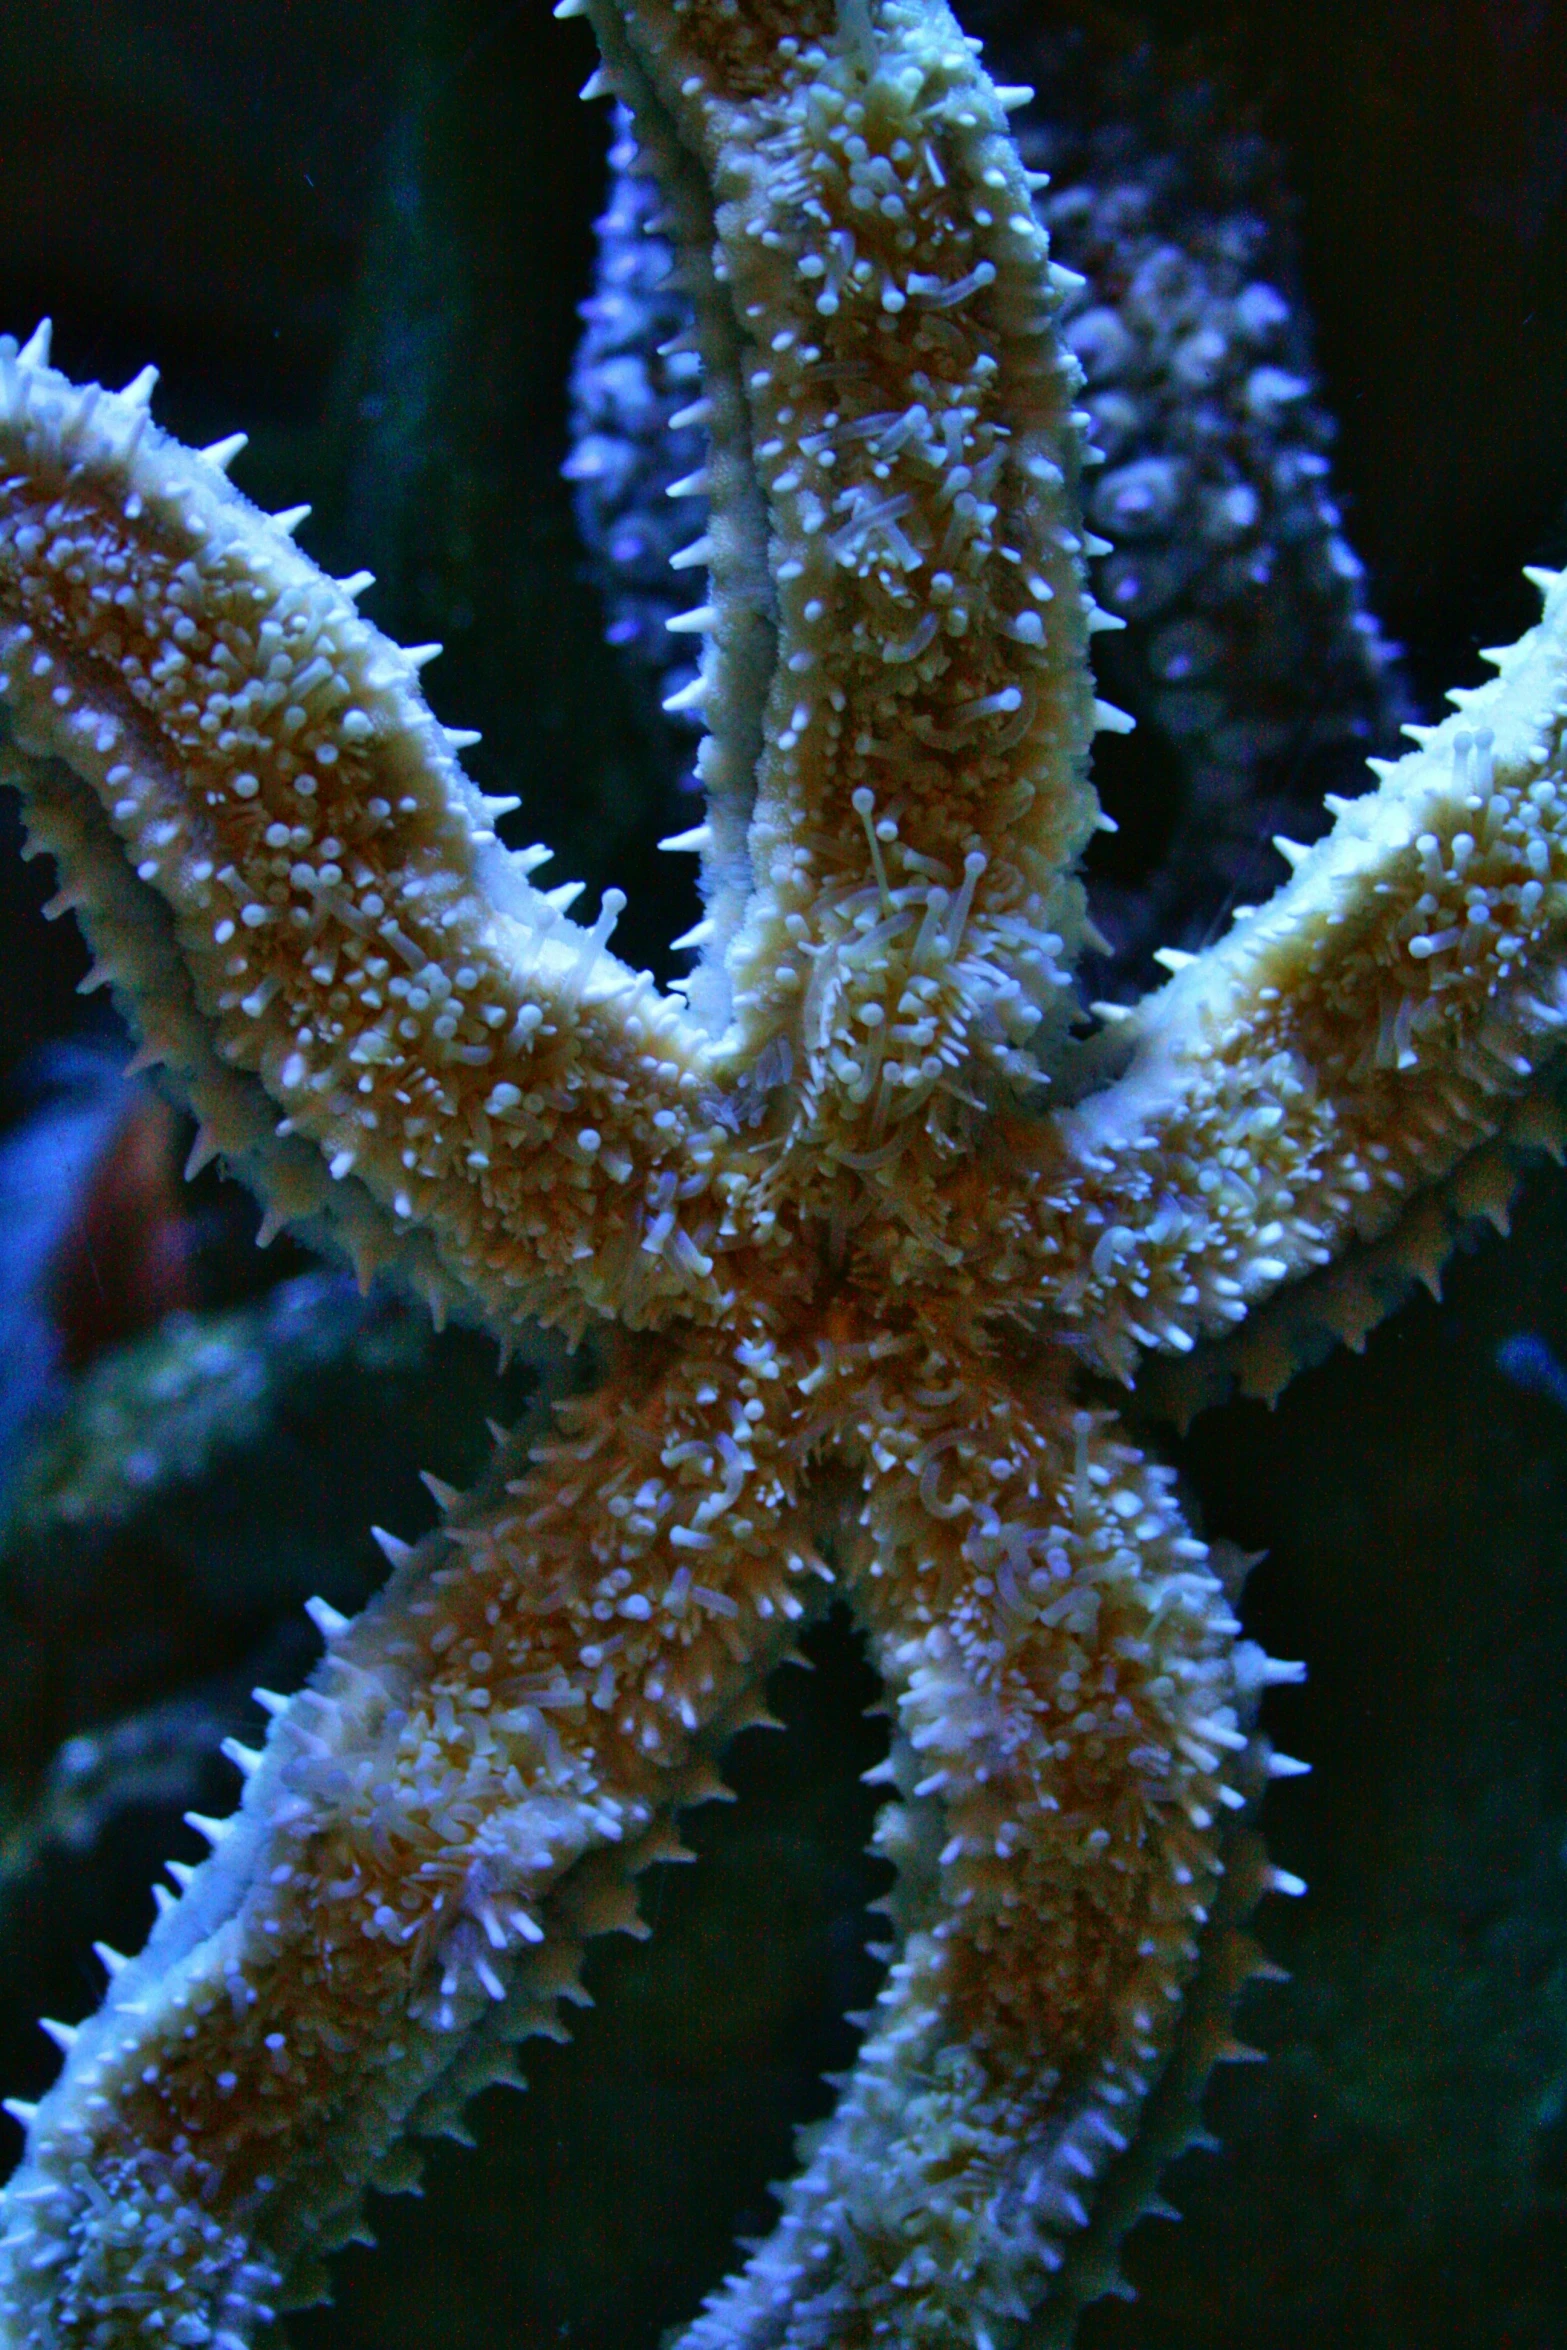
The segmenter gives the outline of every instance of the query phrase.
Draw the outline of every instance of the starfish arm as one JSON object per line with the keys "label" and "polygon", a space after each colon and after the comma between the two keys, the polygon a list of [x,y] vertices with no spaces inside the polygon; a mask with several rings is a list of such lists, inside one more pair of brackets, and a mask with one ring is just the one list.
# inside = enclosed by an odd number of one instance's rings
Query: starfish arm
{"label": "starfish arm", "polygon": [[[1064,1444],[1042,1436],[997,1383],[966,1382],[962,1417],[907,1406],[877,1419],[865,1476],[867,1544],[851,1581],[897,1709],[892,1774],[904,1799],[882,1815],[877,1839],[901,1871],[891,1908],[903,1935],[858,2061],[772,2236],[687,2333],[683,2350],[732,2350],[736,2344],[1011,2343],[1039,2303],[1067,2314],[1114,2270],[1102,2228],[1085,2234],[1112,2165],[1138,2131],[1142,2101],[1183,2035],[1182,2007],[1227,1859],[1232,1917],[1273,1881],[1252,1839],[1244,1851],[1224,1823],[1266,1758],[1243,1726],[1266,1665],[1254,1648],[1235,1649],[1229,1604],[1173,1503],[1170,1473],[1152,1467],[1089,1414],[1064,1414]],[[1197,2002],[1200,2075],[1221,2051],[1226,2001]],[[1251,1965],[1227,1942],[1209,1961],[1234,1989]],[[1175,2144],[1153,2147],[1141,2194]]]}
{"label": "starfish arm", "polygon": [[223,477],[225,453],[194,455],[150,426],[141,382],[119,395],[77,389],[49,368],[38,337],[24,352],[0,343],[0,662],[10,741],[8,765],[117,986],[190,1092],[207,1135],[253,1177],[275,1221],[317,1217],[363,1259],[403,1253],[431,1291],[461,1294],[502,1327],[531,1312],[574,1323],[608,1303],[647,1318],[675,1299],[700,1308],[704,1278],[670,1252],[644,1249],[631,1198],[658,1201],[713,1167],[713,1092],[703,1040],[678,1011],[606,952],[618,892],[589,933],[525,878],[541,856],[506,852],[417,688],[417,659],[392,644]]}
{"label": "starfish arm", "polygon": [[135,1960],[123,1965],[30,2126],[25,2163],[0,2202],[0,2341],[130,2350],[155,2303],[170,2341],[242,2346],[278,2291],[305,2287],[314,2258],[353,2228],[365,2181],[409,2183],[401,2133],[454,2120],[466,2095],[505,2068],[512,2042],[551,2030],[584,1933],[637,1925],[626,1875],[679,1850],[666,1825],[672,1807],[717,1791],[703,1748],[744,1719],[746,1682],[777,1659],[805,1610],[815,1558],[776,1448],[747,1411],[769,1362],[765,1347],[728,1340],[671,1357],[659,1341],[633,1342],[600,1392],[563,1410],[559,1436],[499,1465],[493,1488],[402,1561],[382,1597],[351,1627],[318,1609],[329,1651],[310,1688],[278,1715],[234,1821],[209,1825],[218,1846]]}
{"label": "starfish arm", "polygon": [[[697,694],[713,733],[703,758],[726,770],[742,737],[755,761],[745,894],[727,885],[737,847],[728,830],[711,841],[709,975],[722,962],[734,1020],[728,1050],[787,1049],[812,1147],[862,1152],[926,1105],[950,1114],[965,1069],[1034,1077],[1019,1047],[1060,1029],[1071,1007],[1066,977],[1084,922],[1072,865],[1097,815],[1084,767],[1096,716],[1084,652],[1096,614],[1083,582],[1076,502],[1079,369],[1050,331],[1066,276],[1052,267],[999,97],[945,7],[921,0],[829,10],[588,0],[613,87],[634,109],[638,140],[683,198],[666,219],[693,287],[714,457],[701,483],[711,500],[709,639]],[[730,632],[765,593],[771,618],[767,668],[731,658]]]}
{"label": "starfish arm", "polygon": [[1043,1283],[1098,1362],[1129,1374],[1138,1346],[1184,1351],[1196,1337],[1230,1330],[1269,1292],[1333,1260],[1349,1242],[1391,1233],[1411,1203],[1503,1130],[1558,1043],[1567,1009],[1567,794],[1562,783],[1567,674],[1567,582],[1538,575],[1547,592],[1544,619],[1496,660],[1499,677],[1473,692],[1363,799],[1340,806],[1337,824],[1276,899],[1184,970],[1136,1015],[1130,1064],[1114,1082],[1051,1120],[1025,1181],[1035,1192],[1021,1219]]}

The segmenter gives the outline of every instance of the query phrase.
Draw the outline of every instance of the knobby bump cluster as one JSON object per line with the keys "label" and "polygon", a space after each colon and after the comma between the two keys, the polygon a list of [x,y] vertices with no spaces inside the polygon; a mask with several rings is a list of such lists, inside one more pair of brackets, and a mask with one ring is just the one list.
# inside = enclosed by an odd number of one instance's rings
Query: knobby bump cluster
{"label": "knobby bump cluster", "polygon": [[714,1760],[811,1614],[842,1593],[864,1625],[896,1716],[878,1843],[898,1867],[893,1958],[856,2067],[768,2239],[692,2325],[690,2345],[1005,2344],[1100,2292],[1227,2036],[1229,1996],[1262,1964],[1240,1929],[1274,1871],[1244,1816],[1280,1758],[1253,1726],[1260,1692],[1294,1673],[1239,1637],[1231,1563],[1184,1527],[1170,1477],[1117,1433],[1108,1383],[1246,1325],[1251,1383],[1277,1385],[1340,1257],[1429,1271],[1451,1211],[1503,1206],[1508,1144],[1553,1137],[1533,1088],[1564,1021],[1567,587],[1545,579],[1546,619],[1307,855],[1284,891],[1120,1023],[1075,1042],[1092,732],[1125,723],[1092,695],[1080,496],[1079,372],[1052,329],[1063,294],[996,89],[938,0],[585,0],[641,150],[658,173],[695,325],[707,530],[680,558],[710,581],[693,613],[708,821],[672,846],[701,853],[706,911],[684,1000],[612,956],[615,891],[590,930],[531,878],[546,852],[508,850],[416,685],[420,656],[390,645],[307,560],[225,480],[236,443],[192,454],[150,424],[148,378],[110,395],[50,371],[46,336],[0,346],[0,661],[9,776],[144,1043],[267,1213],[508,1337],[528,1317],[599,1335],[605,1377],[542,1444],[506,1439],[481,1490],[458,1496],[356,1624],[316,1603],[327,1658],[252,1754],[241,1805],[80,2029],[4,2199],[0,2339],[19,2350],[159,2342],[240,2350],[358,2224],[364,2188],[412,2183],[407,2135],[441,2128],[576,1996],[583,1938],[636,1923],[635,1876],[680,1854],[675,1815],[718,1790]]}

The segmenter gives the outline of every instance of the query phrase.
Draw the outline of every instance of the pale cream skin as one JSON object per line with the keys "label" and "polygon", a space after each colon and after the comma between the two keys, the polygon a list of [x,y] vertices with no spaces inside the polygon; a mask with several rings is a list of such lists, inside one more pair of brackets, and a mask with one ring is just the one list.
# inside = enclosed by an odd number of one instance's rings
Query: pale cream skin
{"label": "pale cream skin", "polygon": [[1277,1291],[1247,1358],[1254,1385],[1277,1385],[1293,1359],[1283,1306],[1357,1332],[1378,1308],[1319,1276],[1357,1242],[1417,1270],[1446,1244],[1441,1196],[1483,1210],[1563,1017],[1567,590],[1480,692],[1340,819],[1282,892],[1094,1048],[1069,1043],[1094,726],[1124,724],[1091,694],[1072,364],[1051,336],[1055,279],[996,92],[935,0],[588,0],[616,87],[664,168],[700,322],[712,449],[703,662],[706,914],[689,1006],[640,980],[563,913],[499,844],[403,654],[224,480],[229,450],[186,452],[147,421],[147,385],[79,394],[33,345],[0,358],[0,653],[12,780],[145,1043],[267,1209],[506,1335],[525,1316],[602,1333],[605,1384],[450,1513],[352,1627],[321,1611],[328,1659],[274,1723],[235,1820],[74,2042],[4,2202],[5,2345],[244,2344],[353,2225],[364,2185],[406,2177],[405,2132],[438,2125],[571,1995],[583,1935],[636,1922],[631,1877],[678,1850],[672,1816],[714,1789],[711,1759],[813,1607],[839,1589],[858,1610],[895,1705],[880,1846],[899,1863],[898,1950],[857,2065],[774,2234],[690,2330],[690,2343],[1006,2343],[1041,2305],[1065,2330],[1147,2195],[1173,2125],[1138,2145],[1143,2098],[1173,2055],[1194,2079],[1225,2049],[1227,1997],[1255,1967],[1237,1927],[1276,1873],[1237,1818],[1278,1759],[1251,1726],[1268,1679],[1163,1472],[1117,1436],[1101,1383],[1236,1329]]}

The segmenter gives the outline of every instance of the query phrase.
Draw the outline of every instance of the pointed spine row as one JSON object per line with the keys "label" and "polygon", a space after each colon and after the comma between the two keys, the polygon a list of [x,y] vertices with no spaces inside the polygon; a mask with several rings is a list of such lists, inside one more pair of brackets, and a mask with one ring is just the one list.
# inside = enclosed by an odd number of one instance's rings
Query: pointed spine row
{"label": "pointed spine row", "polygon": [[614,1265],[657,1301],[661,1268],[636,1248],[623,1193],[637,1171],[692,1173],[687,1147],[710,1128],[713,1098],[700,1044],[670,1007],[607,953],[622,894],[610,891],[591,931],[563,918],[572,891],[541,894],[525,877],[544,851],[509,858],[414,682],[420,660],[380,638],[342,592],[228,486],[217,461],[185,452],[150,425],[143,398],[79,390],[48,368],[38,342],[0,348],[0,675],[14,777],[31,797],[39,837],[61,858],[66,895],[106,946],[102,969],[163,1034],[148,1039],[212,1105],[198,1152],[221,1149],[256,1167],[277,1222],[336,1210],[311,1161],[360,1194],[344,1219],[374,1261],[407,1234],[435,1260],[433,1290],[466,1292],[501,1326],[530,1309],[579,1318]]}
{"label": "pointed spine row", "polygon": [[[1048,1042],[1066,1019],[1068,967],[1083,931],[1080,893],[1064,877],[1095,817],[1083,770],[1092,731],[1128,722],[1093,702],[1084,652],[1094,616],[1081,579],[1086,542],[1076,515],[1079,372],[1050,336],[1064,278],[1052,269],[999,101],[944,9],[889,4],[866,16],[866,38],[762,37],[745,12],[668,5],[623,12],[606,0],[595,9],[616,87],[673,118],[721,188],[721,278],[739,347],[747,447],[766,505],[779,632],[751,833],[752,903],[729,953],[739,1051],[778,1037],[792,1054],[801,1139],[861,1151],[919,1112],[948,1125],[976,1067],[1027,1084],[1038,1076],[1024,1046]],[[721,629],[728,606],[721,582],[693,619]],[[714,420],[715,456],[734,437]],[[721,950],[720,924],[701,943]]]}
{"label": "pointed spine row", "polygon": [[[785,2201],[781,2224],[683,2337],[683,2350],[882,2336],[934,2345],[1030,2340],[1109,2287],[1115,2242],[1151,2197],[1159,2163],[1180,2144],[1210,2065],[1242,2052],[1227,2023],[1234,1992],[1265,1965],[1235,1931],[1262,1892],[1302,1890],[1238,1825],[1273,1762],[1252,1724],[1263,1687],[1300,1674],[1241,1642],[1217,1562],[1180,1522],[1169,1473],[1151,1468],[1086,1411],[1068,1417],[1065,1450],[971,1365],[959,1420],[935,1402],[955,1366],[932,1357],[862,1424],[865,1550],[852,1577],[896,1708],[893,1756],[874,1776],[900,1793],[878,1822],[877,1845],[901,1872],[888,1908],[900,1936],[858,2060]],[[1183,2084],[1158,2114],[1151,2153],[1139,2153],[1144,2106],[1169,2071]]]}
{"label": "pointed spine row", "polygon": [[[1329,1266],[1350,1240],[1376,1241],[1400,1224],[1418,1193],[1445,1180],[1500,1134],[1555,1060],[1567,1018],[1560,949],[1567,930],[1567,580],[1537,574],[1546,599],[1543,621],[1496,659],[1502,672],[1439,727],[1415,730],[1421,747],[1382,771],[1377,791],[1339,806],[1335,831],[1302,858],[1283,892],[1141,1008],[1127,1073],[1055,1124],[1062,1157],[1041,1170],[1033,1240],[1055,1289],[1106,1365],[1127,1376],[1139,1347],[1186,1353],[1199,1335],[1227,1332],[1283,1283]],[[1418,1271],[1424,1243],[1414,1236],[1408,1262]]]}
{"label": "pointed spine row", "polygon": [[667,1813],[718,1791],[706,1748],[746,1720],[745,1678],[775,1660],[805,1613],[812,1555],[771,1430],[745,1408],[762,1393],[788,1394],[764,1341],[658,1374],[634,1358],[610,1392],[564,1410],[550,1439],[506,1443],[483,1498],[444,1494],[445,1528],[402,1559],[387,1590],[354,1627],[318,1600],[309,1609],[328,1651],[310,1687],[289,1703],[263,1698],[272,1719],[263,1755],[230,1746],[246,1785],[233,1820],[189,1815],[213,1853],[199,1869],[170,1864],[178,1890],[137,1959],[102,1950],[110,1981],[103,2009],[72,2035],[63,2077],[27,2120],[28,2158],[0,2205],[0,2335],[16,2350],[77,2338],[129,2350],[154,2305],[177,2341],[247,2340],[279,2294],[311,2290],[320,2253],[353,2232],[365,2184],[407,2182],[396,2144],[406,2129],[457,2129],[464,2098],[509,2068],[508,2048],[531,2030],[558,2033],[556,1999],[576,1997],[576,1951],[585,1934],[641,1929],[628,1879],[653,1860],[680,1856]]}

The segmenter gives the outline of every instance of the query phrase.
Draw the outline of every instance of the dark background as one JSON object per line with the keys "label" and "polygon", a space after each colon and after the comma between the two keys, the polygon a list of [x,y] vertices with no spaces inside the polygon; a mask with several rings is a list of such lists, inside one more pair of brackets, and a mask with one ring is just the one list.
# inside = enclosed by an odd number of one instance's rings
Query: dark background
{"label": "dark background", "polygon": [[[1096,2350],[1285,2350],[1326,2340],[1391,2350],[1567,2345],[1567,1535],[1567,1416],[1496,1373],[1498,1340],[1536,1330],[1567,1353],[1562,1180],[1534,1178],[1510,1250],[1490,1240],[1366,1349],[1301,1378],[1275,1416],[1245,1404],[1207,1415],[1177,1452],[1208,1527],[1270,1554],[1248,1593],[1248,1619],[1274,1652],[1310,1658],[1311,1686],[1273,1699],[1269,1721],[1316,1774],[1270,1801],[1271,1844],[1313,1893],[1261,1921],[1293,1984],[1251,1994],[1242,2027],[1272,2062],[1224,2076],[1210,2104],[1223,2152],[1186,2158],[1168,2184],[1186,2226],[1137,2232],[1128,2262],[1143,2299],[1095,2311],[1083,2333]],[[561,483],[565,382],[603,175],[604,110],[577,106],[591,44],[542,5],[355,6],[350,0],[17,0],[0,14],[0,325],[25,333],[49,309],[66,369],[117,383],[157,359],[160,419],[193,442],[249,430],[235,479],[267,506],[315,501],[301,542],[331,569],[378,572],[366,609],[406,640],[446,640],[428,687],[443,719],[484,729],[478,780],[526,796],[512,836],[550,838],[568,872],[633,891],[619,945],[642,962],[691,917],[651,844],[668,826],[642,716],[603,647]],[[1167,5],[1140,12],[1176,70],[1211,72],[1286,152],[1350,537],[1427,706],[1534,616],[1523,561],[1567,561],[1567,13],[1556,5],[1314,0],[1287,8]],[[791,1739],[742,1743],[733,1773],[749,1803],[694,1826],[709,1862],[660,1886],[653,1945],[600,1951],[578,2048],[526,2053],[531,2095],[483,2102],[478,2156],[440,2148],[426,2201],[378,2206],[383,2251],[344,2259],[337,2311],[290,2321],[297,2342],[342,2350],[652,2341],[718,2278],[732,2233],[766,2224],[765,2181],[788,2169],[788,2126],[823,2105],[815,2074],[853,2046],[834,2011],[864,2003],[861,1770],[877,1751],[852,1644],[829,1631],[816,1678],[786,1684]],[[79,1019],[75,933],[35,920],[47,874],[0,866],[0,1062],[8,1069]]]}

